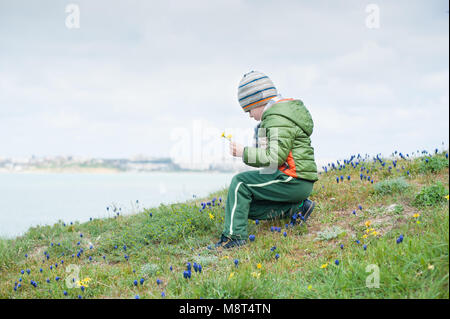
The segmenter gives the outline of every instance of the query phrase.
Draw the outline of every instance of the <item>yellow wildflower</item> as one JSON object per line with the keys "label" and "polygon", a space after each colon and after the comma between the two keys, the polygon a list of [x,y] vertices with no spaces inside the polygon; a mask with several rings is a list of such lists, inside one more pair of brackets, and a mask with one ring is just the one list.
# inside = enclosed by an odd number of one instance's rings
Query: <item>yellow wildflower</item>
{"label": "yellow wildflower", "polygon": [[371,225],[371,221],[370,220],[365,222],[365,226],[368,227]]}
{"label": "yellow wildflower", "polygon": [[226,136],[228,137],[226,138],[231,139],[232,137],[232,135],[230,134]]}
{"label": "yellow wildflower", "polygon": [[373,231],[371,234],[374,236],[375,236],[379,233],[377,231]]}
{"label": "yellow wildflower", "polygon": [[449,195],[446,195],[445,197],[448,201],[449,199]]}
{"label": "yellow wildflower", "polygon": [[251,275],[256,278],[259,278],[260,277],[260,273],[258,272],[259,273],[255,272],[252,272]]}
{"label": "yellow wildflower", "polygon": [[222,259],[229,259],[231,257],[227,256],[223,256]]}
{"label": "yellow wildflower", "polygon": [[421,215],[419,213],[415,213],[413,216],[415,218],[417,218]]}
{"label": "yellow wildflower", "polygon": [[415,222],[418,224],[422,223],[418,220]]}
{"label": "yellow wildflower", "polygon": [[209,217],[211,220],[214,219],[214,215],[210,213],[209,212]]}
{"label": "yellow wildflower", "polygon": [[366,231],[367,235],[371,230],[370,229],[366,229],[365,233]]}
{"label": "yellow wildflower", "polygon": [[234,272],[231,272],[229,276],[228,280],[231,280],[234,275]]}
{"label": "yellow wildflower", "polygon": [[323,269],[327,267],[328,265],[328,263],[324,263],[326,264],[322,264],[320,268]]}
{"label": "yellow wildflower", "polygon": [[221,135],[221,137],[225,137],[225,133],[224,131]]}
{"label": "yellow wildflower", "polygon": [[258,269],[261,269],[262,267],[261,263],[258,263],[257,266]]}
{"label": "yellow wildflower", "polygon": [[310,290],[312,289],[312,285],[308,285],[307,289]]}
{"label": "yellow wildflower", "polygon": [[365,233],[362,237],[363,239],[364,237],[364,239],[368,237],[367,233],[366,235]]}

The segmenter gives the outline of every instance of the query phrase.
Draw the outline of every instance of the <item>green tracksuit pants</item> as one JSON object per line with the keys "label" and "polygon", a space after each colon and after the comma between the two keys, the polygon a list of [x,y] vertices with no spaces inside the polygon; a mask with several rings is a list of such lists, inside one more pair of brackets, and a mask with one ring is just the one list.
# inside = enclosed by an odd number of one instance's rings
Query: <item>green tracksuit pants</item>
{"label": "green tracksuit pants", "polygon": [[290,216],[294,213],[298,212],[298,208],[302,201],[308,198],[312,191],[314,182],[309,181],[289,176],[278,170],[274,173],[270,174],[262,174],[260,170],[244,171],[238,174],[233,177],[228,192],[225,210],[225,223],[222,235],[234,239],[247,239],[248,235],[247,227],[248,223],[248,219],[259,220],[270,219],[285,216]]}

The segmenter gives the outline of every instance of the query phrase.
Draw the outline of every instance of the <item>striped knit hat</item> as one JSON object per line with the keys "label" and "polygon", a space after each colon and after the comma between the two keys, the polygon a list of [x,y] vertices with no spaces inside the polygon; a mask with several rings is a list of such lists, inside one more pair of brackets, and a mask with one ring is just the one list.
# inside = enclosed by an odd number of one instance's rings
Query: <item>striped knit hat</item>
{"label": "striped knit hat", "polygon": [[254,71],[245,74],[239,84],[238,91],[238,99],[241,106],[245,112],[247,112],[256,107],[264,105],[273,97],[277,96],[277,91],[272,81],[264,74],[260,72]]}

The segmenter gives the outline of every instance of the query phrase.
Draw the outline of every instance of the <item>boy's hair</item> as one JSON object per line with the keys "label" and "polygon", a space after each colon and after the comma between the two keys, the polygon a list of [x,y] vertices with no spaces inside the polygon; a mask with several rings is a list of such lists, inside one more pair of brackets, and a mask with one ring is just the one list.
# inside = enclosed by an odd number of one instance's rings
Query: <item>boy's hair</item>
{"label": "boy's hair", "polygon": [[241,106],[245,112],[247,112],[256,107],[264,105],[273,97],[277,96],[277,90],[272,82],[269,77],[262,73],[257,71],[252,71],[245,74],[239,84],[238,91],[238,99]]}

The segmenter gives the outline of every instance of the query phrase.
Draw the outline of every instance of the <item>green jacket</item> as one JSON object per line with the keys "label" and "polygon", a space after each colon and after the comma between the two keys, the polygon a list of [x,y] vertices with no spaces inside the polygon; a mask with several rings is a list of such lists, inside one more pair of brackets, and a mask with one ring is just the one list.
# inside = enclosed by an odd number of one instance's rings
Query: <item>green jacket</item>
{"label": "green jacket", "polygon": [[301,100],[284,100],[274,104],[264,112],[261,121],[260,129],[258,131],[258,139],[267,138],[267,146],[265,149],[260,147],[244,147],[243,159],[244,163],[253,167],[275,167],[286,174],[296,178],[300,178],[314,182],[318,180],[317,167],[314,158],[314,150],[311,144],[310,137],[313,131],[313,123],[311,115]]}

